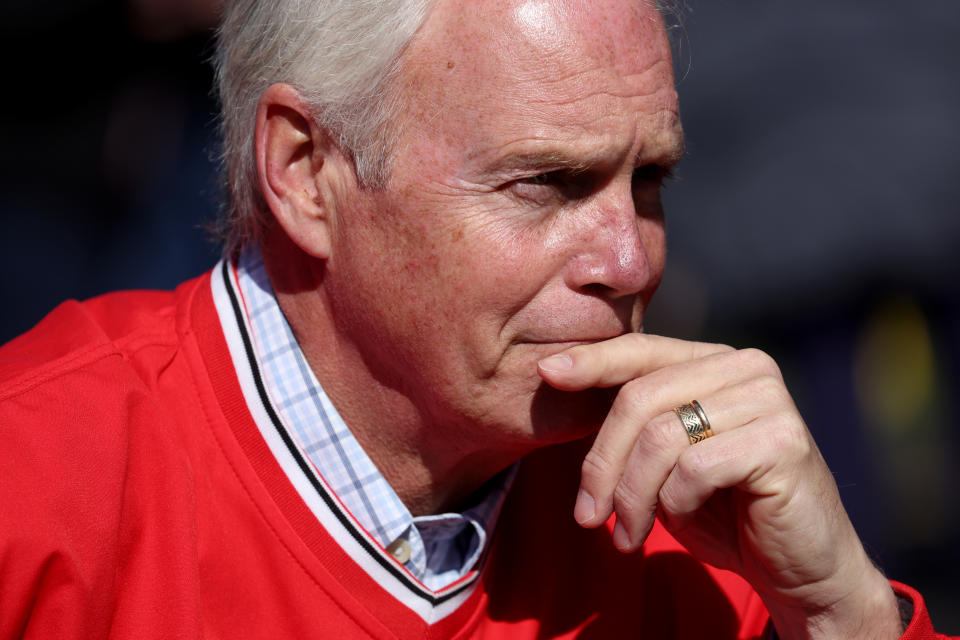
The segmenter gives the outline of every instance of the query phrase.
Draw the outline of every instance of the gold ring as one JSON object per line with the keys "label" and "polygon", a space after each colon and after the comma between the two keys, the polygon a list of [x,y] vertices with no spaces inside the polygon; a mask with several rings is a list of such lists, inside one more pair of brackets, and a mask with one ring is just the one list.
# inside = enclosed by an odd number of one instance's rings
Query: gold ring
{"label": "gold ring", "polygon": [[692,400],[691,403],[699,418],[702,424],[704,433],[704,438],[708,438],[714,435],[709,421],[700,403],[696,400]]}
{"label": "gold ring", "polygon": [[682,405],[675,408],[674,411],[681,421],[691,444],[695,444],[714,435],[709,422],[703,409],[698,401],[692,399],[691,403]]}

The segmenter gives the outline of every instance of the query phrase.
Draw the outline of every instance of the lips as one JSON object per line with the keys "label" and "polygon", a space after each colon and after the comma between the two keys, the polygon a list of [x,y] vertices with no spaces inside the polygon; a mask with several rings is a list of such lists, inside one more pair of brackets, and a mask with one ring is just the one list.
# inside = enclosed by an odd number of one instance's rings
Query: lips
{"label": "lips", "polygon": [[583,338],[572,338],[540,339],[520,340],[516,344],[551,345],[555,345],[572,346],[584,344],[590,344],[602,341],[617,336],[610,336],[608,337],[601,337],[595,338],[591,337]]}
{"label": "lips", "polygon": [[549,345],[561,346],[565,348],[583,344],[591,344],[614,338],[628,332],[621,330],[616,332],[610,332],[582,334],[572,336],[568,335],[556,336],[545,336],[541,335],[527,336],[519,336],[514,340],[514,344]]}
{"label": "lips", "polygon": [[573,324],[566,326],[547,327],[541,326],[531,331],[521,331],[512,342],[519,343],[542,344],[562,344],[566,345],[596,343],[614,338],[631,332],[631,328],[618,321],[590,326],[577,326]]}

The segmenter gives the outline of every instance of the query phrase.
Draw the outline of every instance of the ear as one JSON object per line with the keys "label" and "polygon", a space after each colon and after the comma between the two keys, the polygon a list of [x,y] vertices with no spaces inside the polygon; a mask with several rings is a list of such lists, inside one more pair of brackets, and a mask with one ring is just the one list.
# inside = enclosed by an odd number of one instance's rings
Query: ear
{"label": "ear", "polygon": [[325,130],[317,125],[297,90],[287,84],[273,84],[263,93],[258,104],[255,134],[255,152],[261,191],[267,205],[276,220],[293,242],[309,255],[321,259],[329,258],[335,210],[331,178],[343,158]]}

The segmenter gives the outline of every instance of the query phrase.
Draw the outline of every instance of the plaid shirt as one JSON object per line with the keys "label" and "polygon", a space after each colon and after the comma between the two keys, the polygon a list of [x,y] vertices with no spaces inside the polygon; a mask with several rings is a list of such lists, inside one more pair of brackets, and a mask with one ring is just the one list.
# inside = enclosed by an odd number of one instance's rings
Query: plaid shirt
{"label": "plaid shirt", "polygon": [[513,476],[512,470],[502,474],[478,503],[461,514],[449,513],[414,518],[354,437],[314,376],[277,302],[258,248],[252,248],[241,254],[237,262],[238,280],[246,305],[254,349],[270,397],[285,427],[300,449],[318,470],[328,486],[372,538],[386,549],[429,589],[437,591],[461,578],[471,570],[484,551]]}

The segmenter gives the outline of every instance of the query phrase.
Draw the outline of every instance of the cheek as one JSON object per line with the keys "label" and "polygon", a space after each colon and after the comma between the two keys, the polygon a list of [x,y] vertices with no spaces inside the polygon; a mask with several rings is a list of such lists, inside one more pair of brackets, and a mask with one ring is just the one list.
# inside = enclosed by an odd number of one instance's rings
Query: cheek
{"label": "cheek", "polygon": [[463,223],[451,236],[451,242],[444,247],[442,264],[447,275],[459,284],[458,296],[468,313],[480,317],[495,317],[503,321],[528,304],[559,269],[557,252],[552,250],[545,234],[541,230],[502,222],[500,216],[491,216],[482,222],[476,219]]}
{"label": "cheek", "polygon": [[428,283],[437,280],[440,270],[440,248],[428,214],[386,198],[378,197],[362,201],[352,208],[344,228],[341,259],[354,265],[354,276],[361,280],[357,285],[363,284],[380,297],[395,294],[421,297],[430,290]]}
{"label": "cheek", "polygon": [[354,259],[379,265],[377,277],[388,281],[378,286],[407,312],[431,316],[434,323],[462,333],[487,327],[491,323],[503,323],[538,293],[557,265],[559,253],[550,246],[551,229],[540,220],[522,216],[514,209],[488,206],[482,196],[450,195],[429,192],[429,186],[420,183],[417,187],[399,188],[389,200],[385,197],[366,210],[378,213],[365,216],[361,213],[364,229],[363,238],[355,244],[355,250],[364,253]]}

